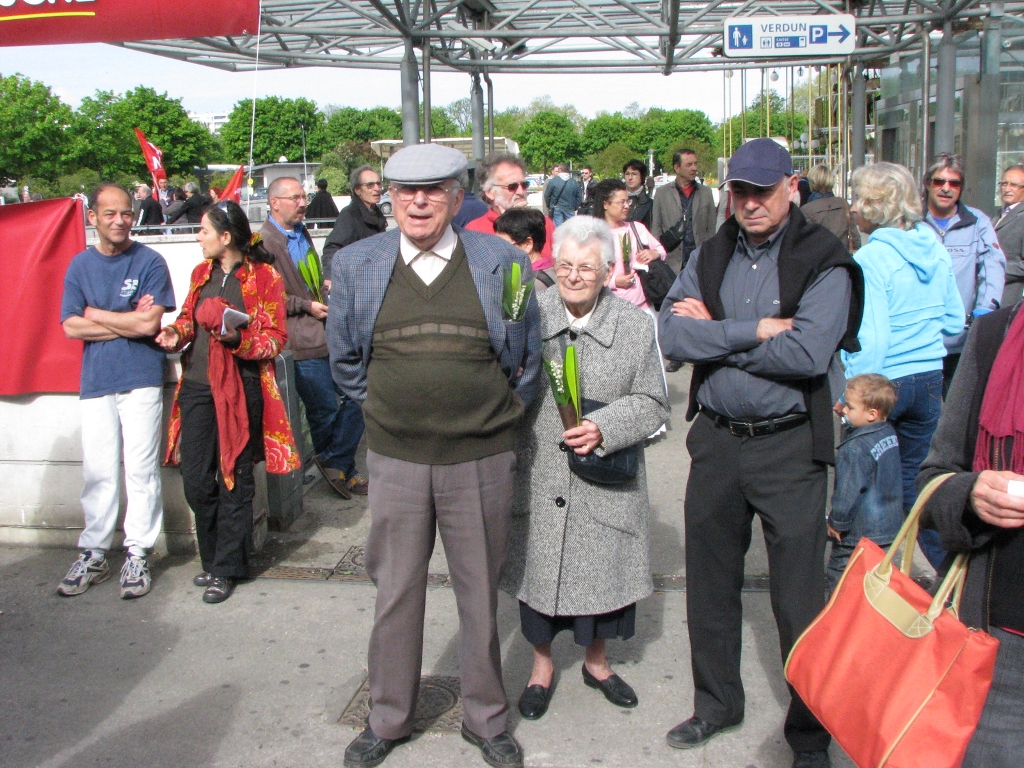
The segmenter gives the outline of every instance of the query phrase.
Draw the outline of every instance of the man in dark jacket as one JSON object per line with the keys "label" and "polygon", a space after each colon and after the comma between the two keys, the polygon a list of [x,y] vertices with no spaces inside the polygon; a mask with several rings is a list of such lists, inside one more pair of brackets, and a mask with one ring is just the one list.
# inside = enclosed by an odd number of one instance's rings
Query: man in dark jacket
{"label": "man in dark jacket", "polygon": [[673,154],[673,168],[676,174],[675,183],[661,187],[655,194],[651,232],[660,239],[665,232],[678,227],[682,240],[676,248],[668,252],[666,260],[675,270],[681,270],[686,264],[692,252],[715,233],[716,208],[711,190],[698,181],[698,159],[695,150],[683,148]]}
{"label": "man in dark jacket", "polygon": [[329,276],[331,263],[335,252],[341,248],[363,239],[387,231],[387,219],[378,207],[382,196],[382,187],[380,175],[370,165],[363,165],[353,170],[350,176],[350,186],[352,190],[351,202],[339,213],[335,226],[325,242],[323,256],[324,274]]}
{"label": "man in dark jacket", "polygon": [[[743,722],[745,701],[740,670],[743,568],[754,514],[761,518],[769,560],[772,599],[783,660],[797,638],[824,606],[823,571],[826,530],[827,465],[834,463],[833,403],[838,399],[842,378],[836,354],[840,348],[856,349],[863,301],[863,276],[843,245],[827,230],[810,222],[790,202],[798,184],[789,152],[770,139],[756,139],[741,146],[731,158],[728,176],[736,213],[694,253],[662,305],[658,330],[662,349],[669,358],[695,363],[687,419],[698,415],[687,439],[691,462],[684,507],[688,623],[694,684],[694,715],[668,732],[668,745],[682,749],[701,746],[715,735]],[[793,694],[783,732],[795,754],[792,768],[830,768],[829,735],[799,697]]]}
{"label": "man in dark jacket", "polygon": [[325,179],[321,179],[316,182],[318,190],[309,203],[306,213],[306,218],[312,220],[334,220],[338,215],[338,209],[332,197],[328,191],[328,184]]}
{"label": "man in dark jacket", "polygon": [[167,223],[178,223],[199,224],[205,209],[212,204],[211,198],[201,193],[197,184],[188,181],[182,188],[186,196],[184,203],[173,219],[168,216]]}
{"label": "man in dark jacket", "polygon": [[152,191],[150,187],[143,184],[137,189],[136,196],[139,201],[140,206],[136,216],[136,220],[135,225],[140,227],[149,226],[157,226],[164,223],[163,209],[160,204],[152,195]]}
{"label": "man in dark jacket", "polygon": [[311,239],[302,222],[306,212],[306,197],[298,179],[285,177],[274,180],[268,189],[270,215],[261,230],[267,250],[275,256],[275,266],[285,282],[288,339],[286,348],[293,353],[295,362],[296,388],[304,404],[316,455],[316,463],[325,479],[341,497],[348,499],[354,494],[367,495],[369,482],[355,470],[355,454],[364,430],[362,411],[358,403],[340,394],[333,382],[328,355],[324,324],[328,309],[327,304],[316,300],[300,275],[298,265],[313,247]]}
{"label": "man in dark jacket", "polygon": [[568,219],[576,215],[576,211],[582,203],[582,191],[578,183],[569,172],[567,165],[557,164],[552,167],[552,177],[544,188],[543,196],[548,212],[556,227]]}

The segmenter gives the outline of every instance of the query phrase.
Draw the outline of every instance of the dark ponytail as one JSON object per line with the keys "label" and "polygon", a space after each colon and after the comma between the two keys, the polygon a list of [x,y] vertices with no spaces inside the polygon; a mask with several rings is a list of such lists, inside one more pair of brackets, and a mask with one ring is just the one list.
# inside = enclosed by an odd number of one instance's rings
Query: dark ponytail
{"label": "dark ponytail", "polygon": [[272,264],[276,258],[264,248],[261,235],[253,235],[247,216],[238,204],[232,201],[222,201],[207,209],[205,213],[214,229],[219,233],[227,232],[231,235],[232,243],[243,255],[250,260],[267,264]]}

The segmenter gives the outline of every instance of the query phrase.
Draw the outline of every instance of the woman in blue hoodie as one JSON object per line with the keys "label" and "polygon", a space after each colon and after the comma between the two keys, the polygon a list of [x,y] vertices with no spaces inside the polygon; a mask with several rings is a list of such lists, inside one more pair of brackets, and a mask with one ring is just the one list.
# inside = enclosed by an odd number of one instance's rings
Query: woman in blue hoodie
{"label": "woman in blue hoodie", "polygon": [[[891,379],[897,388],[898,400],[889,417],[899,440],[905,512],[910,510],[916,497],[915,479],[927,452],[941,412],[944,346],[943,335],[957,335],[964,327],[965,315],[949,255],[929,226],[922,224],[923,212],[915,181],[906,167],[885,162],[859,168],[852,177],[855,202],[852,208],[860,230],[869,236],[868,242],[853,255],[863,270],[865,283],[864,314],[858,337],[861,351],[841,354],[848,378],[865,373],[879,373]],[[936,567],[944,555],[932,531],[922,531],[921,548]]]}

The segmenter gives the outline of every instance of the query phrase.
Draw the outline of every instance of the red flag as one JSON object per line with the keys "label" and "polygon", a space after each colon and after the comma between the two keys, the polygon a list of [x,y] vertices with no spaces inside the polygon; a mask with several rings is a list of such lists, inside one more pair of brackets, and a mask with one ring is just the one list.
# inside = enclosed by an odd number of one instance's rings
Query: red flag
{"label": "red flag", "polygon": [[149,141],[143,132],[136,128],[134,130],[136,134],[145,159],[152,176],[152,195],[154,199],[159,199],[158,184],[159,180],[167,178],[165,170],[162,161],[162,151]]}
{"label": "red flag", "polygon": [[220,201],[231,200],[240,204],[241,187],[244,174],[244,166],[239,166],[219,197]]}
{"label": "red flag", "polygon": [[66,337],[60,323],[63,277],[72,258],[86,248],[83,206],[75,199],[56,199],[35,203],[0,206],[0,273],[5,277],[0,283],[0,326],[6,330],[0,336],[0,396],[40,393],[78,393],[83,343]]}

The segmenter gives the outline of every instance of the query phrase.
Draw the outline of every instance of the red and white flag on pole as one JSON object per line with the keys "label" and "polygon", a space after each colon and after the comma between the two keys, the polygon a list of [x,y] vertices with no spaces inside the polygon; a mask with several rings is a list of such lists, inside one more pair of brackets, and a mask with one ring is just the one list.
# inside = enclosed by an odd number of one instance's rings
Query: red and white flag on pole
{"label": "red and white flag on pole", "polygon": [[244,174],[244,166],[239,166],[227,185],[225,187],[219,198],[221,201],[231,200],[240,204],[240,198],[241,190]]}
{"label": "red and white flag on pole", "polygon": [[159,190],[158,180],[167,178],[165,170],[162,161],[162,151],[149,141],[143,132],[136,128],[134,130],[136,134],[148,168],[151,174],[153,183],[152,185],[153,189],[152,195],[154,199],[159,199]]}

